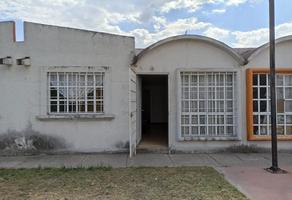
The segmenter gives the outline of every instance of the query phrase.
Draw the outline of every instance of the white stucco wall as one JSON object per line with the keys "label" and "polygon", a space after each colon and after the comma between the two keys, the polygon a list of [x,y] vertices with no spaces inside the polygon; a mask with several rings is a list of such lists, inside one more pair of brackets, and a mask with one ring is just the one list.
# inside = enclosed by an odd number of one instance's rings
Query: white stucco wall
{"label": "white stucco wall", "polygon": [[[129,138],[129,119],[129,104],[128,100],[129,82],[129,73],[128,69],[134,55],[134,38],[95,32],[30,23],[24,23],[24,42],[13,42],[13,22],[0,23],[0,58],[8,56],[12,56],[14,63],[12,66],[0,65],[0,134],[6,134],[9,130],[22,134],[30,130],[43,134],[63,138],[67,146],[67,150],[76,151],[106,151],[127,150],[127,146]],[[86,70],[105,70],[105,114],[110,115],[114,115],[114,119],[61,119],[39,120],[38,116],[46,117],[47,101],[47,87],[46,72],[56,67],[63,71],[65,66],[67,71]],[[31,58],[31,66],[28,67],[16,65],[16,59],[25,57],[28,56]]]}
{"label": "white stucco wall", "polygon": [[[276,62],[276,67],[279,68],[292,68],[292,58],[291,54],[292,50],[292,38],[288,36],[288,37],[278,39],[276,43],[276,56],[275,54]],[[270,67],[269,60],[269,46],[266,44],[253,53],[249,58],[249,63],[248,61],[247,65],[243,66],[243,81],[245,84],[246,80],[245,78],[246,69],[253,68],[268,68]],[[243,139],[245,143],[251,144],[255,144],[260,147],[269,148],[271,147],[271,142],[269,141],[247,141],[247,137],[244,137]],[[278,141],[278,148],[280,149],[287,150],[291,150],[292,148],[292,141]],[[246,109],[246,89],[244,84],[242,88],[243,106],[243,110],[245,111]],[[246,129],[246,120],[243,121],[243,126],[245,129],[245,133],[247,132]]]}
{"label": "white stucco wall", "polygon": [[[11,56],[14,62],[13,66],[0,65],[0,135],[12,133],[25,134],[31,132],[60,138],[65,142],[67,151],[92,152],[128,150],[129,132],[129,67],[134,57],[134,38],[88,31],[30,23],[25,23],[24,28],[25,37],[24,42],[14,42],[12,22],[0,22],[0,58]],[[241,59],[236,57],[228,47],[205,38],[193,38],[185,36],[185,39],[169,40],[156,46],[145,53],[132,68],[139,74],[168,74],[169,114],[169,147],[176,150],[189,151],[212,151],[233,145],[248,144],[255,144],[260,147],[270,148],[270,141],[247,141],[246,120],[246,92],[245,73],[248,68],[269,67],[269,53],[268,48],[260,49],[250,56],[248,64],[244,65]],[[227,141],[179,141],[178,136],[179,125],[178,100],[178,76],[180,71],[231,71],[237,73],[236,88],[237,116],[236,114],[237,140]],[[105,71],[105,89],[104,94],[105,116],[115,116],[111,118],[94,117],[90,119],[81,118],[71,119],[48,119],[47,114],[47,79],[46,75],[48,71]],[[292,68],[292,40],[287,39],[276,43],[276,59],[277,67],[286,68]],[[31,57],[31,66],[27,67],[16,64],[16,59],[26,57]],[[140,109],[138,106],[137,125],[137,141],[141,139]],[[284,141],[279,141],[279,149],[292,149],[292,142]],[[138,78],[138,97],[141,92],[141,84]]]}
{"label": "white stucco wall", "polygon": [[237,85],[238,97],[241,96],[239,88],[242,88],[242,70],[240,65],[236,59],[229,53],[225,50],[219,47],[207,42],[199,40],[186,39],[184,40],[177,40],[165,43],[152,49],[149,51],[139,59],[134,68],[138,74],[168,74],[169,78],[169,146],[171,149],[187,151],[211,151],[220,148],[225,148],[231,145],[240,144],[244,136],[242,125],[243,117],[240,113],[243,113],[242,98],[237,98],[237,112],[239,117],[237,119],[238,140],[234,141],[178,141],[178,104],[179,104],[177,96],[178,90],[178,75],[180,70],[187,71],[233,71],[237,72]]}
{"label": "white stucco wall", "polygon": [[[276,45],[276,57],[275,55],[276,61],[276,67],[285,68],[285,67],[290,68],[292,67],[292,58],[291,54],[292,50],[292,38],[290,39],[287,38],[287,40],[279,41]],[[269,48],[267,45],[266,47],[260,48],[260,49],[250,56],[248,64],[244,67],[247,68],[257,67],[260,68],[269,68]]]}
{"label": "white stucco wall", "polygon": [[[262,148],[270,148],[270,141],[247,141],[246,114],[246,69],[251,68],[269,68],[269,48],[260,48],[251,55],[246,66],[239,62],[225,50],[218,47],[207,42],[198,40],[175,40],[157,46],[141,56],[135,66],[137,74],[169,74],[169,100],[170,104],[169,109],[169,147],[176,150],[191,151],[211,151],[235,145],[245,144],[246,145],[255,145]],[[180,71],[230,71],[237,71],[236,93],[237,99],[237,127],[238,141],[179,141],[178,137],[179,129],[178,106],[179,102],[177,98],[178,88],[178,75]],[[288,38],[278,40],[276,47],[276,59],[277,67],[284,68],[292,68],[292,58],[289,52],[292,52],[292,40]],[[279,149],[287,150],[291,150],[292,146],[292,141],[279,141]]]}

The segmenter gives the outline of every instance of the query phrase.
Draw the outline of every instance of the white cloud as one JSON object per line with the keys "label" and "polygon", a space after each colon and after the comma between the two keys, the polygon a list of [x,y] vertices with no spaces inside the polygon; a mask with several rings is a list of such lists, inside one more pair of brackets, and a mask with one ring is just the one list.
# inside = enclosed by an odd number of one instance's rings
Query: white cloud
{"label": "white cloud", "polygon": [[212,13],[217,14],[222,14],[226,12],[226,9],[214,9],[213,8]]}
{"label": "white cloud", "polygon": [[195,11],[199,9],[202,5],[210,3],[215,3],[213,2],[217,0],[173,0],[165,3],[161,8],[161,12],[168,12],[172,10],[180,9],[185,8],[189,10],[190,11]]}
{"label": "white cloud", "polygon": [[[137,46],[145,46],[164,38],[180,34],[184,34],[186,31],[199,30],[204,30],[210,23],[200,22],[194,17],[183,19],[179,19],[172,21],[168,21],[164,16],[157,13],[160,7],[158,6],[164,4],[166,0],[155,0],[150,3],[146,0],[140,0],[141,4],[135,4],[130,0],[125,0],[122,2],[108,3],[104,0],[97,1],[91,0],[13,0],[0,0],[0,13],[8,18],[16,19],[20,19],[33,22],[72,27],[119,34],[136,36]],[[133,25],[136,24],[132,30],[128,31],[124,31],[121,27],[120,22],[125,22]],[[151,26],[153,30],[149,29]]]}
{"label": "white cloud", "polygon": [[223,40],[229,37],[230,35],[230,31],[228,30],[223,29],[216,27],[212,26],[208,28],[203,34],[209,37],[219,40]]}
{"label": "white cloud", "polygon": [[276,35],[277,37],[281,37],[289,35],[292,35],[292,22],[288,23],[284,23],[277,26],[276,27]]}
{"label": "white cloud", "polygon": [[167,19],[165,17],[161,17],[155,16],[153,18],[154,23],[153,26],[155,31],[157,31],[161,30],[161,28],[165,27],[167,24]]}
{"label": "white cloud", "polygon": [[[240,31],[236,31],[231,34],[235,36],[236,41],[233,45],[237,47],[257,47],[268,42],[269,40],[269,28],[263,28],[259,29],[245,32]],[[281,24],[275,27],[276,37],[281,37],[285,36],[290,35],[292,34],[292,21],[291,23],[287,23]]]}
{"label": "white cloud", "polygon": [[123,12],[119,12],[113,9],[109,10],[104,7],[106,6],[98,6],[95,2],[88,0],[16,0],[12,1],[8,0],[0,0],[0,10],[1,16],[5,16],[6,19],[20,19],[26,21],[56,25],[65,26],[95,30],[99,31],[103,31],[122,34],[123,32],[118,25],[121,22],[126,21],[132,23],[139,23],[139,13],[134,11],[134,10],[130,13],[128,9]]}
{"label": "white cloud", "polygon": [[210,26],[211,25],[210,23],[200,22],[194,17],[190,17],[192,18],[180,19],[176,20],[178,21],[170,22],[163,22],[163,26],[160,27],[160,30],[157,30],[153,32],[149,32],[148,30],[144,29],[136,29],[130,32],[130,34],[136,37],[137,46],[139,47],[146,46],[159,40],[172,36],[183,34],[187,31],[203,30]]}
{"label": "white cloud", "polygon": [[[206,4],[212,4],[213,9],[205,12],[221,13],[225,12],[228,6],[238,6],[244,3],[252,3],[264,0],[150,0],[127,0],[119,1],[97,0],[4,0],[0,0],[0,20],[17,19],[40,23],[78,28],[127,35],[131,35],[136,37],[136,46],[140,47],[144,47],[152,43],[167,37],[182,34],[186,32],[191,33],[196,32],[220,40],[224,41],[237,47],[244,47],[257,46],[268,41],[268,28],[264,28],[253,30],[246,32],[223,29],[211,23],[199,21],[197,17],[192,17],[179,19],[173,16],[171,22],[165,13],[172,10],[183,9],[191,12],[196,11]],[[277,37],[285,36],[292,33],[292,22],[279,25],[276,28]]]}
{"label": "white cloud", "polygon": [[[162,5],[161,10],[162,13],[166,13],[172,10],[185,9],[186,9],[190,12],[194,12],[198,10],[203,6],[209,4],[221,5],[226,6],[237,6],[248,2],[250,3],[254,3],[262,0],[170,0],[172,1],[167,1]],[[222,9],[219,11],[220,10],[216,10],[220,12],[224,11]]]}
{"label": "white cloud", "polygon": [[225,2],[227,6],[232,6],[233,5],[237,6],[241,4],[245,3],[249,0],[229,0],[225,1]]}

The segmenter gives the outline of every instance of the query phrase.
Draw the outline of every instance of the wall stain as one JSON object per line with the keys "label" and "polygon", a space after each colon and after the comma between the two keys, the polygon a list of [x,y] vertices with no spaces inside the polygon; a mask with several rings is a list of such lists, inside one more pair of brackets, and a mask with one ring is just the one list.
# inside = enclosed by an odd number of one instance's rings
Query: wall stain
{"label": "wall stain", "polygon": [[129,147],[129,141],[123,142],[125,141],[120,141],[116,143],[115,146],[116,148],[121,149],[128,149]]}
{"label": "wall stain", "polygon": [[27,126],[27,128],[22,131],[8,130],[7,132],[0,134],[0,152],[2,155],[7,153],[8,154],[19,153],[17,154],[25,153],[29,152],[34,153],[46,151],[51,151],[63,149],[66,149],[68,146],[65,141],[65,139],[57,136],[53,136],[41,133],[37,131],[33,130],[31,123]]}

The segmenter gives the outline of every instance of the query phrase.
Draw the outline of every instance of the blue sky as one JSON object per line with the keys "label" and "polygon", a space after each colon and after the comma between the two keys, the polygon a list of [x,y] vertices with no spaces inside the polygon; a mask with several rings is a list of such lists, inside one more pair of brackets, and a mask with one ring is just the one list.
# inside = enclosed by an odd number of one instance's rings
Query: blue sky
{"label": "blue sky", "polygon": [[[23,39],[22,28],[23,30],[23,21],[28,21],[47,24],[79,28],[118,34],[136,36],[136,47],[145,47],[161,39],[175,35],[184,34],[198,34],[208,36],[220,40],[233,47],[255,47],[268,42],[268,0],[110,0],[12,0],[0,0],[0,21],[15,20],[17,23],[17,36],[19,40]],[[280,37],[292,34],[292,0],[276,0],[276,36]]]}

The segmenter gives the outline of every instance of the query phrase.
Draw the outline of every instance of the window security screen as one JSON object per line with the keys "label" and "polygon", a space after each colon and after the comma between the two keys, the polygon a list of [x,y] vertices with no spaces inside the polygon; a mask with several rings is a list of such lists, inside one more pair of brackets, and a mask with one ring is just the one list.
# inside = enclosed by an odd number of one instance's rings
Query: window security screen
{"label": "window security screen", "polygon": [[181,74],[181,137],[195,136],[206,137],[227,137],[236,136],[235,121],[235,72],[182,72]]}
{"label": "window security screen", "polygon": [[48,72],[47,76],[48,78],[48,95],[49,99],[48,112],[56,114],[63,114],[70,113],[68,114],[76,113],[74,114],[83,113],[102,113],[104,109],[103,106],[103,99],[104,77],[104,72]]}

